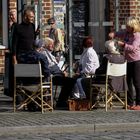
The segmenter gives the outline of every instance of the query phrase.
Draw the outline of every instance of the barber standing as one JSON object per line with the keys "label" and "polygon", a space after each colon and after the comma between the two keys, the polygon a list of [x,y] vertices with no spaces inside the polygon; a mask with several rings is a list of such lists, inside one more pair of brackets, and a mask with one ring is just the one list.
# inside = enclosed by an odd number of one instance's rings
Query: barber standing
{"label": "barber standing", "polygon": [[20,58],[22,55],[23,54],[33,49],[33,43],[36,37],[35,26],[33,23],[34,21],[34,16],[35,18],[34,12],[31,8],[28,8],[24,11],[23,15],[23,19],[22,23],[21,23],[15,27],[15,29],[13,35],[12,47],[13,63],[15,64],[19,62],[20,62]]}
{"label": "barber standing", "polygon": [[[123,42],[122,41],[118,41],[118,45],[120,46],[124,49],[125,55],[126,60],[127,58],[127,82],[129,90],[128,91],[128,109],[133,110],[140,110],[140,22],[138,18],[136,17],[129,17],[126,22],[126,29],[128,33],[128,36],[127,41]],[[133,92],[131,86],[132,88],[132,83],[133,83],[136,93],[136,102],[134,102],[134,97]]]}

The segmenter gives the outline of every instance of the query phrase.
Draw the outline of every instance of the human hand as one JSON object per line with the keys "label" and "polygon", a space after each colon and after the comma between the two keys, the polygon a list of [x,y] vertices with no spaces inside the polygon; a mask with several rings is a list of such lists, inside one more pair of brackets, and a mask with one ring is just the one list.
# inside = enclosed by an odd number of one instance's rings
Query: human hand
{"label": "human hand", "polygon": [[39,35],[40,31],[40,27],[39,24],[35,32],[36,35]]}
{"label": "human hand", "polygon": [[17,64],[17,61],[16,56],[13,56],[12,60],[13,64]]}
{"label": "human hand", "polygon": [[121,41],[117,41],[118,46],[123,47],[124,47],[125,43]]}
{"label": "human hand", "polygon": [[76,78],[80,76],[80,73],[74,73],[73,76],[73,78]]}
{"label": "human hand", "polygon": [[65,77],[68,77],[68,72],[64,71],[63,72]]}

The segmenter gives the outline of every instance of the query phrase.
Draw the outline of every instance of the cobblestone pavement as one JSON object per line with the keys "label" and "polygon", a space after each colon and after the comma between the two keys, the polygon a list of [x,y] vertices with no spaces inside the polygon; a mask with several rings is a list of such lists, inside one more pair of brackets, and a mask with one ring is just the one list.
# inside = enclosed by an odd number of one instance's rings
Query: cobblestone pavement
{"label": "cobblestone pavement", "polygon": [[33,134],[35,133],[21,134],[23,133],[9,135],[7,132],[7,135],[2,135],[0,136],[0,140],[140,140],[140,131],[117,131],[115,132],[99,132],[93,133],[89,132],[79,133],[57,133],[45,134],[39,133]]}
{"label": "cobblestone pavement", "polygon": [[98,109],[100,110],[86,111],[64,111],[56,110],[53,112],[47,112],[43,114],[39,112],[15,112],[17,113],[9,112],[1,112],[0,115],[0,140],[61,140],[90,140],[91,139],[96,140],[139,140],[140,138],[140,111],[134,111],[114,110],[106,112],[104,111],[106,110],[102,110]]}
{"label": "cobblestone pavement", "polygon": [[[8,102],[8,106],[4,104],[0,105],[0,140],[140,140],[140,111],[129,111],[131,110],[126,111],[122,108],[110,110],[107,112],[105,112],[105,109],[100,109],[89,111],[76,111],[58,110],[54,110],[54,112],[45,112],[43,115],[39,112],[25,112],[21,111],[19,112],[13,113],[13,108],[12,103],[10,107],[10,102]],[[4,100],[8,100],[5,97]],[[3,101],[1,97],[1,102]]]}

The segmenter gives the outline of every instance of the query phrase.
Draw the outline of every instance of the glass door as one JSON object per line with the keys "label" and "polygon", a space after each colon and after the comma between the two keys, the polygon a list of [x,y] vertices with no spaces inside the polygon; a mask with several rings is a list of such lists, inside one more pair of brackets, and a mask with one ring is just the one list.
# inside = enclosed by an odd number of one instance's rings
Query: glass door
{"label": "glass door", "polygon": [[2,27],[3,29],[2,22],[2,1],[0,1],[0,44],[2,44]]}
{"label": "glass door", "polygon": [[8,0],[1,0],[0,3],[0,46],[1,44],[0,49],[3,49],[4,45],[7,49],[8,45],[8,15],[7,10],[8,12],[7,8],[7,4],[8,6],[7,1]]}
{"label": "glass door", "polygon": [[88,25],[90,34],[94,37],[94,48],[98,54],[102,53],[101,54],[105,52],[105,49],[104,44],[106,39],[108,35],[107,35],[109,31],[110,28],[113,27],[113,23],[114,22],[110,21],[110,16],[109,18],[110,13],[109,4],[109,0],[90,0],[90,17]]}

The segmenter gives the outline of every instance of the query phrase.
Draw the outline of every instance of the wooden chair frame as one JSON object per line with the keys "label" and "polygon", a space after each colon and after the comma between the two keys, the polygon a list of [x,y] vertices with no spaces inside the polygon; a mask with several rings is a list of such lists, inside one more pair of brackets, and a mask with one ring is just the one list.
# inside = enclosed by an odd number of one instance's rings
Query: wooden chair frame
{"label": "wooden chair frame", "polygon": [[[15,64],[14,67],[14,112],[17,110],[19,110],[26,106],[31,102],[35,103],[35,104],[41,108],[41,112],[44,113],[44,111],[49,110],[49,111],[53,111],[53,106],[52,89],[52,77],[51,77],[49,82],[43,82],[43,77],[41,68],[41,64],[40,63],[38,64]],[[39,79],[37,84],[29,84],[27,85],[22,83],[18,84],[17,82],[17,78],[37,78]],[[17,93],[19,91],[18,95],[19,94],[21,94],[26,97],[17,107],[16,103],[16,99]],[[44,98],[46,98],[49,97],[50,99],[50,101],[48,101]],[[28,84],[28,81],[27,82]]]}
{"label": "wooden chair frame", "polygon": [[92,89],[94,88],[98,89],[100,95],[100,89],[104,88],[105,90],[104,94],[102,95],[105,95],[105,109],[107,112],[108,106],[109,103],[111,108],[113,104],[112,102],[114,101],[112,99],[115,97],[125,108],[127,111],[127,87],[125,87],[124,91],[123,91],[125,95],[125,101],[122,100],[112,88],[110,88],[110,84],[109,82],[110,76],[118,77],[123,76],[125,84],[126,86],[126,70],[127,66],[126,62],[120,64],[112,63],[108,61],[107,66],[107,70],[106,75],[101,75],[99,76],[104,76],[105,78],[105,83],[97,84],[99,83],[92,83],[92,76],[91,79],[90,86],[91,84],[90,98],[91,110],[95,105],[96,107],[97,102],[94,103],[96,104],[92,104],[92,94],[93,96]]}

